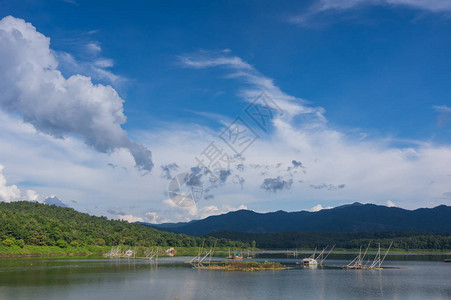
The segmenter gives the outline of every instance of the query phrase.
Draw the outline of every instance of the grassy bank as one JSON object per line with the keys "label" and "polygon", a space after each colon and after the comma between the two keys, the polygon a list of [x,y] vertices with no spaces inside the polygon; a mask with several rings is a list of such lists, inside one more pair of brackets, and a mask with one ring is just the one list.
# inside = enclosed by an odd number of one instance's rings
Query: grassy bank
{"label": "grassy bank", "polygon": [[[72,247],[70,246],[62,248],[57,246],[45,246],[25,245],[22,247],[15,245],[8,246],[0,245],[0,257],[6,258],[9,257],[28,257],[51,256],[86,256],[96,254],[101,255],[110,251],[113,247],[109,246],[95,246],[97,245],[78,247]],[[197,255],[199,248],[197,247],[173,247],[177,250],[177,255]],[[136,247],[126,246],[122,245],[120,249],[125,250],[130,249],[138,251],[138,256],[148,249],[147,247]],[[229,248],[224,247],[215,248],[215,253],[228,253]],[[163,246],[158,248],[162,251],[169,249],[169,246]]]}
{"label": "grassy bank", "polygon": [[14,245],[10,246],[0,246],[0,257],[23,257],[46,256],[83,256],[95,254],[101,254],[107,252],[112,247],[100,246],[71,247],[62,248],[55,246],[43,246],[25,245],[21,247]]}

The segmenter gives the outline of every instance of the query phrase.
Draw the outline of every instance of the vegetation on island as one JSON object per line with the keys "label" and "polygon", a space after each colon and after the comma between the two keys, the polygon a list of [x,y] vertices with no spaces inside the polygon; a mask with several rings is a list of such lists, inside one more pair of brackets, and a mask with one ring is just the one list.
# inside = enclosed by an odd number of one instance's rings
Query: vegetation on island
{"label": "vegetation on island", "polygon": [[112,246],[123,245],[134,247],[166,246],[171,247],[197,247],[203,245],[209,247],[215,245],[219,247],[246,248],[250,245],[245,242],[236,242],[221,238],[207,237],[193,237],[183,234],[177,234],[158,230],[148,227],[119,220],[110,220],[105,217],[98,217],[79,212],[73,209],[24,201],[18,202],[0,203],[0,253],[6,254],[13,253],[21,254],[34,253],[50,254],[69,253],[104,252]]}
{"label": "vegetation on island", "polygon": [[229,262],[224,262],[217,264],[213,264],[202,266],[196,267],[199,269],[219,270],[230,271],[255,271],[270,270],[274,270],[289,269],[289,267],[286,267],[279,263],[275,262],[270,262],[266,261],[262,263],[255,261],[227,261]]}

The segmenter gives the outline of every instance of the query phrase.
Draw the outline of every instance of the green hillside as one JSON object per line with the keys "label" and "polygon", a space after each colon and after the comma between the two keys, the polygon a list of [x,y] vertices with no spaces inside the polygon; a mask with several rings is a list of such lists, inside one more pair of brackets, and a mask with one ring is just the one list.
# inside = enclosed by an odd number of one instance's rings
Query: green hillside
{"label": "green hillside", "polygon": [[40,246],[63,248],[81,248],[89,246],[113,246],[118,245],[141,246],[147,247],[152,246],[195,247],[205,242],[206,247],[215,243],[217,247],[239,247],[243,248],[249,245],[244,242],[235,242],[224,239],[192,237],[184,234],[178,234],[162,231],[136,224],[131,224],[125,221],[110,220],[105,217],[98,217],[78,212],[73,209],[22,201],[9,203],[0,203],[0,246],[3,253],[8,252],[8,247],[15,248],[33,247],[35,249]]}
{"label": "green hillside", "polygon": [[223,238],[237,240],[257,245],[256,247],[264,249],[286,249],[303,248],[311,249],[324,247],[334,245],[338,248],[347,249],[357,249],[361,246],[365,246],[372,240],[373,246],[379,244],[386,249],[393,241],[393,249],[397,249],[410,250],[414,249],[419,250],[434,250],[449,251],[451,248],[451,234],[442,234],[413,231],[401,231],[399,232],[372,232],[350,233],[295,232],[267,233],[263,234],[232,232],[215,232],[208,235],[218,238]]}

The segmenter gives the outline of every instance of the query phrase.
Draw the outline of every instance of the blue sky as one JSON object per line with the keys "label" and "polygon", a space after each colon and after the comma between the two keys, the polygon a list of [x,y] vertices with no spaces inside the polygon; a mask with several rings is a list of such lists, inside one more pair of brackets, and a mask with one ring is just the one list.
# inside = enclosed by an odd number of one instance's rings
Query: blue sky
{"label": "blue sky", "polygon": [[[451,46],[451,4],[447,1],[393,0],[301,1],[201,1],[197,2],[157,1],[68,1],[0,1],[0,17],[13,16],[3,22],[3,30],[15,38],[6,28],[16,27],[29,41],[24,29],[51,39],[49,45],[39,45],[27,54],[6,47],[7,39],[1,41],[7,54],[16,57],[19,65],[48,58],[56,62],[40,65],[43,75],[48,70],[62,72],[58,82],[67,81],[79,95],[87,95],[81,107],[76,92],[45,98],[47,90],[17,88],[2,100],[2,122],[6,125],[1,136],[0,164],[4,166],[4,201],[23,199],[30,189],[38,200],[53,194],[79,210],[128,219],[160,222],[185,220],[245,207],[260,211],[309,209],[315,206],[330,207],[353,201],[370,202],[413,208],[451,203],[451,137],[451,62],[448,58]],[[189,172],[196,164],[195,158],[211,141],[220,139],[218,134],[238,116],[254,126],[243,110],[263,91],[285,114],[274,118],[267,131],[253,127],[259,138],[242,157],[243,171],[234,167],[225,182],[212,184],[202,175],[206,198],[191,207],[176,207],[169,200],[166,191],[170,180],[161,175],[164,166],[174,163],[179,167],[172,172]],[[90,77],[90,82],[115,89],[107,91],[68,81],[70,77],[77,74]],[[72,104],[60,109],[50,103],[62,97]],[[15,60],[4,57],[2,68],[13,68]],[[31,23],[34,29],[20,27],[18,19]],[[292,160],[304,164],[296,169]],[[30,57],[43,49],[43,56]],[[25,146],[42,145],[31,151]],[[93,111],[93,100],[101,109]],[[72,110],[80,112],[72,120]],[[41,168],[50,170],[39,175]],[[75,175],[56,175],[68,172]]]}

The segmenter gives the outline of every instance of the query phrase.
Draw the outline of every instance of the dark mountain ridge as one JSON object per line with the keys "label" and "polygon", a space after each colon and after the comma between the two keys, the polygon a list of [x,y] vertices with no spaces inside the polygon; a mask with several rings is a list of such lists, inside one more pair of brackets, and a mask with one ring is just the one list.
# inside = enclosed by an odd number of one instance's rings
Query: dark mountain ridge
{"label": "dark mountain ridge", "polygon": [[249,233],[305,232],[374,232],[397,231],[417,231],[447,233],[451,232],[451,206],[442,205],[432,208],[421,208],[413,210],[369,204],[362,204],[357,202],[353,204],[340,206],[332,209],[326,209],[316,212],[303,211],[293,212],[280,211],[265,213],[259,213],[248,210],[239,210],[221,215],[211,216],[204,219],[183,223],[145,224],[153,227],[164,230],[198,236],[216,232],[227,231]]}

